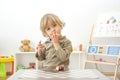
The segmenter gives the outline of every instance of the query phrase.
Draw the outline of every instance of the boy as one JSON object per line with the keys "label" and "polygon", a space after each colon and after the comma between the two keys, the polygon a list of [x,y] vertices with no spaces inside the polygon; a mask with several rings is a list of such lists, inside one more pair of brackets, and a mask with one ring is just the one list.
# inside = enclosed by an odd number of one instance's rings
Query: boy
{"label": "boy", "polygon": [[48,38],[43,45],[40,41],[37,47],[37,51],[36,55],[37,59],[41,62],[40,67],[40,69],[47,71],[55,71],[64,70],[68,70],[69,62],[69,58],[72,51],[72,45],[70,40],[69,40],[64,36],[62,36],[61,31],[64,26],[64,23],[58,18],[59,17],[53,14],[47,14],[43,16],[41,20],[40,27],[41,30],[43,35],[44,36]]}

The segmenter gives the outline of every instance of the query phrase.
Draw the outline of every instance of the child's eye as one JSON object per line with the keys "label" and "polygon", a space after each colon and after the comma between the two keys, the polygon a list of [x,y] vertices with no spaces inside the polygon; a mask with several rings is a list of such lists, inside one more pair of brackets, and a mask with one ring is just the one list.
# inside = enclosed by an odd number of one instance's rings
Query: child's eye
{"label": "child's eye", "polygon": [[56,24],[54,24],[53,27],[56,27]]}
{"label": "child's eye", "polygon": [[45,30],[49,31],[51,29],[49,27]]}

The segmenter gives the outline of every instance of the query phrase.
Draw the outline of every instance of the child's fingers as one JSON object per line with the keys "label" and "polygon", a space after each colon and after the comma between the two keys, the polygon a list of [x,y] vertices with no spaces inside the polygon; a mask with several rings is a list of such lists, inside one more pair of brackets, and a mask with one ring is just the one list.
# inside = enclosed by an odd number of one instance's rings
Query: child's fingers
{"label": "child's fingers", "polygon": [[53,38],[54,37],[56,36],[56,32],[54,30],[52,33]]}
{"label": "child's fingers", "polygon": [[59,71],[63,71],[65,67],[63,66],[65,65],[60,65],[56,67],[56,70]]}
{"label": "child's fingers", "polygon": [[56,70],[59,71],[59,66],[58,67],[57,65]]}
{"label": "child's fingers", "polygon": [[40,48],[38,49],[42,48],[41,49],[45,46],[42,44],[41,45],[41,41],[40,41],[37,46],[36,49]]}
{"label": "child's fingers", "polygon": [[41,41],[38,43],[41,44]]}
{"label": "child's fingers", "polygon": [[39,46],[45,47],[43,46],[45,45],[41,44],[41,40],[38,45]]}
{"label": "child's fingers", "polygon": [[59,70],[63,69],[62,68],[62,66],[59,66]]}
{"label": "child's fingers", "polygon": [[37,44],[40,45],[41,45],[41,41]]}
{"label": "child's fingers", "polygon": [[37,48],[44,48],[44,45],[38,45]]}
{"label": "child's fingers", "polygon": [[60,65],[60,70],[64,70],[64,65]]}

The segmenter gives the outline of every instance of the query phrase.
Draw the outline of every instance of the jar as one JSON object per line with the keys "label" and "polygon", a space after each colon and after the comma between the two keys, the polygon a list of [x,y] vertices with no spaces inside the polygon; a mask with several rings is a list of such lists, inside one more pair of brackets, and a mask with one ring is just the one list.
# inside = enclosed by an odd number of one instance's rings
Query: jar
{"label": "jar", "polygon": [[83,51],[82,50],[83,47],[81,43],[79,46],[79,51]]}

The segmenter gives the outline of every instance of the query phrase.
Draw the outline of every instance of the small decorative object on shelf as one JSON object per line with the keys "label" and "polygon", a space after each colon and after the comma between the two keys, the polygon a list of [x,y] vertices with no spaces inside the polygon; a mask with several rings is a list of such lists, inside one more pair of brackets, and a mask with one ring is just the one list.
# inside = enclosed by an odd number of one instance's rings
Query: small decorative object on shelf
{"label": "small decorative object on shelf", "polygon": [[82,51],[83,45],[81,43],[79,46],[79,51]]}
{"label": "small decorative object on shelf", "polygon": [[17,65],[17,71],[21,69],[24,69],[24,66],[22,65]]}
{"label": "small decorative object on shelf", "polygon": [[103,53],[103,48],[104,47],[100,46],[98,52],[99,53]]}
{"label": "small decorative object on shelf", "polygon": [[31,52],[35,51],[34,48],[33,48],[28,44],[30,44],[30,40],[24,39],[26,40],[22,40],[21,42],[22,44],[19,49],[21,50],[19,51],[26,52]]}
{"label": "small decorative object on shelf", "polygon": [[76,51],[76,47],[73,47],[73,51]]}
{"label": "small decorative object on shelf", "polygon": [[29,65],[30,70],[31,69],[35,69],[35,62],[30,62]]}

